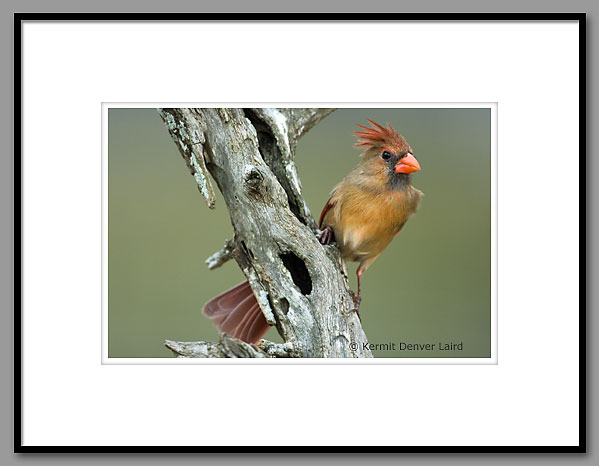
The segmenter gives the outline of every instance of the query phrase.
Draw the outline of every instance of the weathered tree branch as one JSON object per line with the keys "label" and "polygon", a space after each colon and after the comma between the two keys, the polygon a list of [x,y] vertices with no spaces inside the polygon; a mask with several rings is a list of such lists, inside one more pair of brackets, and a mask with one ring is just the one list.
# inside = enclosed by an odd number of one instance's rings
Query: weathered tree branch
{"label": "weathered tree branch", "polygon": [[215,253],[204,261],[207,263],[209,269],[212,270],[219,267],[225,263],[229,260],[233,258],[233,253],[235,249],[234,241],[230,240],[226,240],[223,249]]}
{"label": "weathered tree branch", "polygon": [[280,358],[297,357],[294,347],[291,343],[286,343],[280,344],[264,340],[260,346],[251,345],[242,341],[223,334],[219,342],[176,342],[168,340],[165,341],[165,346],[171,350],[177,357],[184,358],[270,358],[276,357]]}
{"label": "weathered tree branch", "polygon": [[372,353],[361,344],[367,341],[353,306],[344,267],[336,246],[323,247],[315,238],[316,224],[304,201],[294,161],[297,139],[334,109],[239,109],[227,108],[197,109],[158,109],[210,207],[214,207],[214,197],[208,173],[213,177],[224,197],[236,236],[225,243],[225,248],[207,259],[210,268],[216,268],[233,256],[246,276],[268,322],[275,326],[285,342],[282,346],[264,341],[261,349],[224,335],[218,343],[199,342],[193,343],[167,342],[167,347],[182,357],[372,357]]}

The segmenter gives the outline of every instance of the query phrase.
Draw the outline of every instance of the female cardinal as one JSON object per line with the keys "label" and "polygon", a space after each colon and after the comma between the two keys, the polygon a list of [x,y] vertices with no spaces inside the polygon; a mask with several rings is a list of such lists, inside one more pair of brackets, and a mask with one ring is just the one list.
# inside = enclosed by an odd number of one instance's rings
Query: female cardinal
{"label": "female cardinal", "polygon": [[[358,294],[353,296],[356,311],[358,311],[361,300],[360,278],[402,228],[408,219],[418,208],[423,193],[411,185],[410,174],[421,169],[406,140],[389,125],[386,128],[369,119],[372,128],[356,125],[362,129],[353,133],[359,138],[355,146],[366,149],[361,155],[362,160],[334,189],[320,216],[319,223],[319,241],[325,246],[336,240],[343,260],[359,262],[357,273]],[[203,311],[221,331],[249,343],[256,343],[270,329],[247,281],[216,297],[205,304]]]}

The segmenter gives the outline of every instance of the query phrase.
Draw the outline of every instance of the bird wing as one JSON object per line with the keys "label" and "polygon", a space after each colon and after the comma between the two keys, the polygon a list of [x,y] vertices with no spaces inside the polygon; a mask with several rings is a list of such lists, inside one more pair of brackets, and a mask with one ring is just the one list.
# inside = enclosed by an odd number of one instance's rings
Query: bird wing
{"label": "bird wing", "polygon": [[333,194],[329,200],[328,200],[323,209],[320,216],[318,224],[320,230],[322,228],[322,224],[325,216],[328,211],[334,206],[336,202],[333,198],[335,194]]}

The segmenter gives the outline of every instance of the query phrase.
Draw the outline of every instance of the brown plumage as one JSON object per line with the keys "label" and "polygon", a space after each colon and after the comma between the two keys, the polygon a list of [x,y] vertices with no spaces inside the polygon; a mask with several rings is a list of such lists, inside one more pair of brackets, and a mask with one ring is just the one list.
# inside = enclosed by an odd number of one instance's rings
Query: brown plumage
{"label": "brown plumage", "polygon": [[371,128],[358,125],[363,130],[354,132],[359,139],[355,146],[365,149],[362,155],[362,160],[334,189],[320,216],[319,227],[323,231],[320,236],[321,243],[328,244],[332,240],[331,229],[339,246],[342,257],[347,261],[360,262],[357,270],[358,292],[354,299],[357,310],[361,299],[360,278],[403,227],[411,215],[416,213],[423,193],[411,185],[410,174],[421,169],[413,155],[412,149],[405,139],[389,126],[386,128],[369,119]]}
{"label": "brown plumage", "polygon": [[[360,262],[357,270],[358,292],[354,297],[355,309],[359,309],[361,298],[360,280],[363,274],[401,230],[409,218],[418,208],[423,193],[411,185],[410,174],[421,169],[408,142],[390,126],[386,128],[369,119],[371,127],[357,125],[362,129],[354,133],[359,138],[356,146],[364,149],[361,162],[335,187],[321,214],[319,221],[319,239],[322,244],[330,244],[335,238],[344,260]],[[245,282],[209,301],[204,307],[204,313],[211,318],[220,330],[242,340],[253,343],[259,340],[269,328],[249,285]]]}
{"label": "brown plumage", "polygon": [[254,343],[261,339],[270,328],[247,281],[246,281],[212,299],[204,305],[203,311],[206,316],[212,319],[214,324],[221,332],[229,334],[234,337],[250,343]]}

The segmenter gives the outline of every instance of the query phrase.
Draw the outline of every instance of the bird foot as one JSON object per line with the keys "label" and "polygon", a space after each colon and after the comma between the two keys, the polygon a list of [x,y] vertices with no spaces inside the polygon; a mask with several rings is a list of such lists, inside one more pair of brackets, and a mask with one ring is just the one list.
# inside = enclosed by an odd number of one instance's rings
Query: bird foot
{"label": "bird foot", "polygon": [[354,304],[356,310],[358,310],[361,303],[361,296],[360,294],[356,295],[352,290],[349,290],[350,295]]}
{"label": "bird foot", "polygon": [[359,294],[357,295],[351,290],[349,290],[350,295],[352,298],[352,302],[353,300],[354,308],[351,310],[356,313],[361,323],[361,317],[359,312],[359,308],[361,303],[361,297]]}
{"label": "bird foot", "polygon": [[331,227],[327,227],[319,233],[317,238],[319,242],[323,245],[329,245],[333,242],[334,238],[334,232],[332,228]]}

